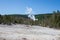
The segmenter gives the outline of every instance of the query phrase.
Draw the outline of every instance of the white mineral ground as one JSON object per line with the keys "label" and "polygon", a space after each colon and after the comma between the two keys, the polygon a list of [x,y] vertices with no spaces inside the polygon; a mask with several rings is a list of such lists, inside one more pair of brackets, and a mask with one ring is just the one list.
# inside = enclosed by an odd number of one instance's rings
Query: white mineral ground
{"label": "white mineral ground", "polygon": [[15,25],[9,25],[11,26],[7,25],[0,25],[0,40],[60,40],[60,30],[49,28],[44,27],[40,26],[34,26],[33,24],[33,26],[21,24],[17,24]]}

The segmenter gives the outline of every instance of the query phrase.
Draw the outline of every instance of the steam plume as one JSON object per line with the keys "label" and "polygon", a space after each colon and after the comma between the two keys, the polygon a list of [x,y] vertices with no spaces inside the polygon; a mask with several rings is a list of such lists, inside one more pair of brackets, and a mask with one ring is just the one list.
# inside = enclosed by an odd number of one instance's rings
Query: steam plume
{"label": "steam plume", "polygon": [[32,13],[32,8],[26,7],[26,12],[28,15],[28,17],[34,21],[36,20],[34,15],[30,13]]}
{"label": "steam plume", "polygon": [[32,12],[32,8],[26,7],[26,13],[29,14]]}

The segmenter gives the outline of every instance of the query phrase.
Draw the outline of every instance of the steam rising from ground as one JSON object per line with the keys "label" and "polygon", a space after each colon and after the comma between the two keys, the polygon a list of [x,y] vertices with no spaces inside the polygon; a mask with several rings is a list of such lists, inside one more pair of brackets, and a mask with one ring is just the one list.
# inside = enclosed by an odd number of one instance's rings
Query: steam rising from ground
{"label": "steam rising from ground", "polygon": [[32,8],[26,7],[26,14],[28,14],[28,17],[34,21],[36,20],[34,14],[33,16],[32,11],[33,13]]}

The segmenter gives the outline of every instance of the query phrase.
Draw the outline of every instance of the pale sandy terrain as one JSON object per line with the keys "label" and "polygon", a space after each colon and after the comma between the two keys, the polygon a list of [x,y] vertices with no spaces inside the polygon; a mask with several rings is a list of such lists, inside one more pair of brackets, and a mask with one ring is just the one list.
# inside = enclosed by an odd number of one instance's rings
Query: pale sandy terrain
{"label": "pale sandy terrain", "polygon": [[43,27],[39,26],[33,26],[27,25],[29,26],[25,25],[21,24],[23,25],[19,24],[16,24],[18,25],[10,25],[12,26],[6,25],[0,25],[0,40],[60,40],[60,30],[48,28]]}

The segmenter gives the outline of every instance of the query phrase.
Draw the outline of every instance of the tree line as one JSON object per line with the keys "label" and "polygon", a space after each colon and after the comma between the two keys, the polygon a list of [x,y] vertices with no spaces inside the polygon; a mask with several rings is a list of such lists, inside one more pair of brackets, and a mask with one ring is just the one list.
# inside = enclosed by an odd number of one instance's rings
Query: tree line
{"label": "tree line", "polygon": [[40,21],[40,24],[43,26],[53,28],[60,28],[60,11],[58,10],[56,11],[51,12],[53,13],[44,14],[36,15],[36,18],[40,19],[37,21]]}
{"label": "tree line", "polygon": [[51,12],[53,13],[41,14],[35,15],[35,17],[39,20],[34,21],[28,18],[27,15],[18,15],[20,14],[16,15],[14,14],[12,15],[0,15],[0,24],[5,24],[9,25],[16,24],[20,24],[33,25],[38,25],[46,27],[55,28],[60,28],[60,11],[58,10],[56,11]]}

